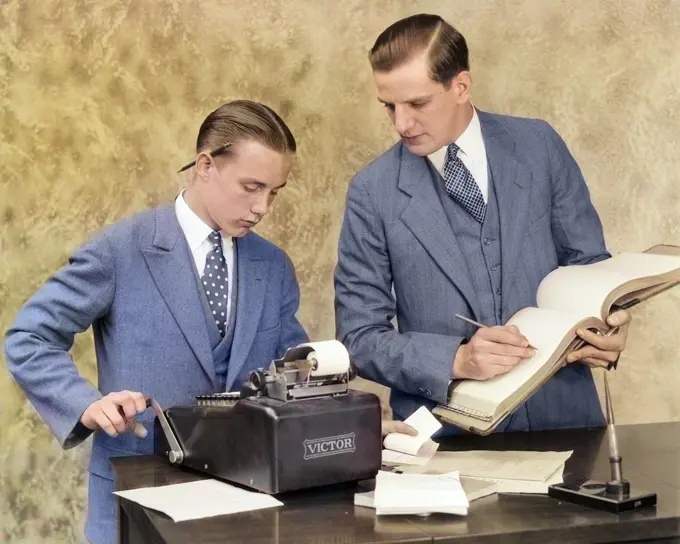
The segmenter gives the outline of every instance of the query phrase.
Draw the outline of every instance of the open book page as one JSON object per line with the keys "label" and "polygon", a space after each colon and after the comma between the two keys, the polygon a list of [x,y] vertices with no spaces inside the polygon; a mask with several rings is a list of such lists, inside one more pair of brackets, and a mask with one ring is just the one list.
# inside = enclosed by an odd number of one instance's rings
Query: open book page
{"label": "open book page", "polygon": [[680,246],[676,245],[662,244],[658,244],[647,249],[644,253],[648,253],[664,255],[672,255],[680,257]]}
{"label": "open book page", "polygon": [[[537,302],[539,307],[567,311],[585,317],[595,317],[605,320],[608,315],[603,315],[603,306],[610,293],[620,286],[631,281],[661,275],[680,268],[680,256],[649,253],[622,253],[604,261],[586,265],[574,265],[557,268],[542,280],[537,293]],[[653,280],[643,287],[663,282],[663,279]]]}
{"label": "open book page", "polygon": [[547,364],[567,335],[575,336],[575,328],[581,316],[548,309],[530,307],[520,310],[509,320],[508,325],[516,325],[521,332],[538,351],[534,356],[521,362],[509,372],[484,381],[470,380],[463,380],[453,388],[450,405],[461,404],[490,414],[496,406],[501,403],[528,381]]}
{"label": "open book page", "polygon": [[429,453],[435,443],[430,440],[431,436],[442,427],[441,423],[434,417],[426,407],[422,406],[408,418],[403,422],[414,428],[419,433],[415,436],[408,435],[401,433],[389,433],[384,440],[384,447],[388,450],[414,456],[422,455],[425,453]]}

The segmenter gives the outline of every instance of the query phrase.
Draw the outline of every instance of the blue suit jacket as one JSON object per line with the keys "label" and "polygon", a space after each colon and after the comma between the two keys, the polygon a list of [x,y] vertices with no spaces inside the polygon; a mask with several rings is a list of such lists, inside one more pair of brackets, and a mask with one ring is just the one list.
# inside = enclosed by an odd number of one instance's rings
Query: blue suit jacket
{"label": "blue suit jacket", "polygon": [[[162,407],[195,402],[195,396],[216,392],[215,371],[203,307],[200,300],[192,260],[172,204],[139,214],[108,228],[76,252],[67,266],[55,274],[21,309],[6,336],[5,347],[9,370],[63,447],[72,447],[85,437],[72,434],[85,408],[105,394],[122,390],[139,391],[158,400]],[[308,340],[296,316],[299,303],[299,289],[292,264],[281,249],[252,232],[237,240],[238,288],[235,327],[226,388],[236,389],[250,370],[267,365],[287,348]],[[152,453],[152,411],[148,410],[138,418],[150,432],[144,440],[128,433],[112,438],[102,432],[95,432],[90,463],[90,493],[87,537],[94,542],[112,542],[115,537],[115,505],[109,456]],[[76,335],[89,327],[93,326],[99,381],[97,389],[80,376],[68,353]]]}
{"label": "blue suit jacket", "polygon": [[[470,270],[435,190],[427,159],[413,154],[400,142],[357,174],[349,187],[335,273],[337,335],[354,357],[359,375],[392,388],[391,405],[396,417],[405,418],[423,404],[432,407],[436,402],[445,403],[455,354],[463,338],[474,334],[474,328],[452,317],[456,313],[478,317],[478,304],[470,275],[487,271]],[[503,323],[522,308],[536,305],[536,291],[541,280],[559,265],[584,264],[610,257],[605,247],[601,225],[580,170],[561,138],[548,124],[540,120],[522,119],[478,112],[499,208],[502,265],[501,274]],[[498,430],[572,427],[604,424],[590,369],[577,363],[563,369],[508,420]],[[398,330],[392,325],[396,316]]]}

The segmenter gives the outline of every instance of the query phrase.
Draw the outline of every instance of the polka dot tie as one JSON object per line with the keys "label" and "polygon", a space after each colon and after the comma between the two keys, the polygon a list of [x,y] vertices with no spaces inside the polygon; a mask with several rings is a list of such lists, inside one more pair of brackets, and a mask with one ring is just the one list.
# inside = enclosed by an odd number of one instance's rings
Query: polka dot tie
{"label": "polka dot tie", "polygon": [[211,251],[207,254],[205,267],[201,279],[212,313],[216,325],[223,338],[226,332],[227,314],[228,288],[228,271],[226,261],[222,249],[222,241],[220,233],[213,231],[207,236],[212,245]]}
{"label": "polka dot tie", "polygon": [[462,205],[479,223],[483,223],[486,209],[486,205],[478,185],[470,172],[461,160],[457,155],[459,148],[456,144],[450,144],[447,149],[446,158],[443,170],[443,177],[445,181],[445,189],[449,195]]}

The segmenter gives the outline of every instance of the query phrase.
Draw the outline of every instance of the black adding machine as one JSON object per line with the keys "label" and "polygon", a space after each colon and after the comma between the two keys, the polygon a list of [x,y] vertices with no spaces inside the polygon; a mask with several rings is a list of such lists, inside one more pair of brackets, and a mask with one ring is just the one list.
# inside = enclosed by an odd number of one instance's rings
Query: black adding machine
{"label": "black adding machine", "polygon": [[202,472],[216,478],[270,494],[275,494],[313,487],[374,478],[381,466],[381,409],[378,397],[374,394],[350,389],[352,374],[348,353],[339,341],[332,340],[305,344],[288,349],[284,356],[271,362],[269,368],[251,372],[240,391],[197,397],[195,405],[175,406],[162,409],[154,399],[147,401],[156,413],[154,428],[155,453],[168,459],[170,463]]}

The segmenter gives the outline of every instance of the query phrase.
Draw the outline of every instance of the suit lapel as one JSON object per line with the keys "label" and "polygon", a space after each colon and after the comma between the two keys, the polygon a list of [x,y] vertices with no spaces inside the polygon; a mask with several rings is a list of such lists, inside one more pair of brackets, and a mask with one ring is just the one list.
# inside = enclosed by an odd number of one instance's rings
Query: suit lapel
{"label": "suit lapel", "polygon": [[175,215],[174,205],[169,205],[157,209],[155,215],[155,231],[152,244],[142,251],[153,279],[162,297],[203,369],[212,382],[215,383],[215,369],[202,306],[197,289],[195,277],[190,267],[194,266],[183,242],[181,229]]}
{"label": "suit lapel", "polygon": [[251,349],[259,323],[264,304],[264,298],[267,282],[269,264],[262,255],[258,255],[253,245],[254,237],[250,234],[236,241],[238,270],[237,297],[234,335],[228,371],[226,386],[229,390],[239,375]]}
{"label": "suit lapel", "polygon": [[515,143],[506,130],[491,114],[478,111],[489,167],[489,177],[493,179],[499,213],[501,239],[502,273],[501,282],[502,292],[507,293],[512,287],[514,276],[523,242],[523,236],[529,215],[529,202],[531,174],[515,151]]}
{"label": "suit lapel", "polygon": [[398,183],[400,190],[411,196],[411,200],[400,218],[423,246],[443,272],[464,296],[476,317],[479,313],[479,306],[465,258],[461,251],[432,182],[432,175],[427,160],[412,153],[402,143],[402,152]]}

